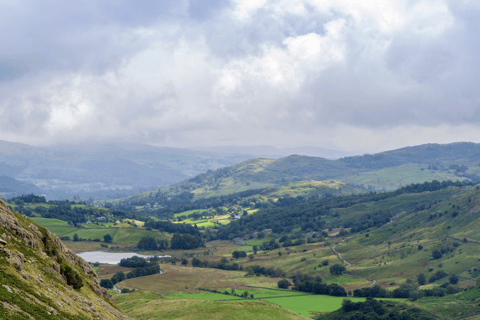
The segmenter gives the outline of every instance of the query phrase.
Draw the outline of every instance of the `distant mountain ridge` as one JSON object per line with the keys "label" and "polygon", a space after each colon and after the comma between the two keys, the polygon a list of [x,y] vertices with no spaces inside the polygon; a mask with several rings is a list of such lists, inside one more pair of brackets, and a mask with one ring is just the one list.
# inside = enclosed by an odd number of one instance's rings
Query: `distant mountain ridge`
{"label": "distant mountain ridge", "polygon": [[206,151],[215,152],[235,154],[249,154],[259,158],[280,158],[292,155],[299,155],[324,158],[329,159],[337,159],[343,157],[355,155],[352,152],[342,151],[318,147],[302,147],[280,148],[269,146],[220,146],[218,147],[204,147],[192,148],[192,150]]}
{"label": "distant mountain ridge", "polygon": [[194,177],[166,188],[158,189],[134,196],[135,199],[152,198],[154,194],[158,194],[162,197],[184,193],[191,193],[197,198],[216,196],[235,193],[253,189],[281,186],[287,183],[309,180],[336,180],[371,191],[394,190],[409,184],[436,180],[441,181],[448,180],[457,181],[470,180],[474,182],[480,182],[480,144],[463,142],[443,145],[437,144],[429,144],[388,151],[376,154],[341,158],[336,160],[313,157],[294,155],[278,159],[251,159],[235,165],[200,174]]}
{"label": "distant mountain ridge", "polygon": [[11,194],[12,196],[16,195],[29,194],[33,193],[34,194],[41,194],[43,191],[35,185],[30,183],[26,183],[15,179],[5,175],[0,175],[0,194]]}
{"label": "distant mountain ridge", "polygon": [[[48,198],[63,198],[75,195],[95,197],[95,193],[106,195],[110,193],[104,190],[129,189],[139,189],[163,187],[182,181],[203,172],[235,164],[253,157],[249,155],[237,154],[224,154],[177,148],[167,148],[141,144],[126,143],[122,144],[90,144],[70,146],[38,147],[4,141],[0,141],[0,175],[6,175],[13,178],[33,183],[45,191]],[[109,192],[114,194],[119,192]]]}

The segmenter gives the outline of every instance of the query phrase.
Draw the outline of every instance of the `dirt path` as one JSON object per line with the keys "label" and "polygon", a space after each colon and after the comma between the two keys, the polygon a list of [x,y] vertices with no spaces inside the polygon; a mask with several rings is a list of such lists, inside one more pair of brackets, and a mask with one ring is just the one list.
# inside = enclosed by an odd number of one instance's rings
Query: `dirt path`
{"label": "dirt path", "polygon": [[[344,259],[339,252],[338,252],[334,249],[338,246],[336,245],[332,246],[330,246],[331,250],[333,251],[342,262],[346,264],[346,268],[352,267],[350,266],[353,264],[351,264]],[[376,280],[372,279],[365,278],[349,274],[350,276],[361,279],[364,279],[371,282],[368,286],[370,287],[374,285],[376,282]]]}

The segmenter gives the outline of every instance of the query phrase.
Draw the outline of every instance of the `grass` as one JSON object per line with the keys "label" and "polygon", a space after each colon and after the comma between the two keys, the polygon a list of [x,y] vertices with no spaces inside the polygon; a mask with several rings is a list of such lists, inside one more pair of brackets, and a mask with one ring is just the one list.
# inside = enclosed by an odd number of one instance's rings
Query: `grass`
{"label": "grass", "polygon": [[[281,298],[283,297],[276,298],[272,298],[268,299],[269,302],[274,303],[284,308],[289,309],[295,312],[307,317],[311,317],[315,313],[326,312],[330,312],[336,310],[340,308],[344,297],[334,297],[322,295],[310,295],[306,296],[292,297]],[[364,298],[348,298],[355,302],[364,301]]]}
{"label": "grass", "polygon": [[148,319],[152,320],[161,319],[187,319],[191,320],[218,319],[232,319],[232,317],[240,320],[263,319],[269,320],[284,319],[308,319],[304,317],[284,308],[280,308],[276,305],[262,301],[219,302],[198,300],[194,299],[166,298],[155,296],[150,293],[138,292],[114,296],[116,301],[120,309],[125,312],[130,316],[138,320]]}
{"label": "grass", "polygon": [[45,218],[31,218],[31,220],[32,220],[39,225],[44,227],[57,226],[68,226],[68,222],[57,219]]}
{"label": "grass", "polygon": [[232,295],[229,295],[217,293],[201,293],[193,294],[177,292],[167,295],[170,297],[174,297],[187,299],[208,300],[206,301],[237,300],[241,299],[243,298]]}
{"label": "grass", "polygon": [[372,186],[380,190],[384,188],[387,191],[392,191],[397,189],[401,186],[408,185],[414,183],[422,183],[426,181],[431,181],[435,180],[442,181],[450,180],[455,181],[464,179],[457,176],[453,172],[433,170],[427,170],[428,165],[422,164],[416,164],[410,163],[394,167],[387,168],[366,172],[360,172],[357,174],[339,178],[338,180],[348,183],[358,184],[362,184],[366,186]]}
{"label": "grass", "polygon": [[36,223],[47,228],[58,237],[67,236],[72,239],[76,233],[80,239],[93,240],[98,239],[102,241],[105,235],[110,234],[113,238],[113,245],[135,245],[142,239],[140,238],[149,236],[158,239],[165,239],[169,238],[165,234],[155,230],[148,230],[142,227],[142,222],[136,220],[126,219],[138,227],[135,227],[128,223],[124,222],[112,227],[112,223],[92,224],[82,228],[70,227],[67,222],[58,219],[38,218],[32,218]]}

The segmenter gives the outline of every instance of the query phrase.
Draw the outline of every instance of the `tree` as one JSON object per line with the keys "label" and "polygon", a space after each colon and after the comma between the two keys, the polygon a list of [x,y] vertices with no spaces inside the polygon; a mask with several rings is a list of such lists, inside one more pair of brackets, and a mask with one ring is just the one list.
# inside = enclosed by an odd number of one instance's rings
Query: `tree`
{"label": "tree", "polygon": [[247,255],[245,251],[233,251],[232,253],[232,257],[235,259],[246,257]]}
{"label": "tree", "polygon": [[142,237],[140,241],[138,242],[137,247],[138,249],[143,250],[156,250],[158,249],[157,242],[153,237]]}
{"label": "tree", "polygon": [[440,259],[442,257],[442,253],[440,251],[436,250],[435,249],[432,253],[432,257],[435,259]]}
{"label": "tree", "polygon": [[256,256],[258,249],[258,248],[255,244],[253,247],[253,251]]}
{"label": "tree", "polygon": [[188,260],[184,258],[183,258],[181,263],[184,267],[185,266],[188,264]]}
{"label": "tree", "polygon": [[338,264],[334,264],[336,265],[331,266],[329,270],[332,275],[340,275],[346,271],[345,267]]}
{"label": "tree", "polygon": [[106,243],[111,243],[113,239],[111,235],[109,234],[103,236],[105,244]]}
{"label": "tree", "polygon": [[451,284],[457,284],[459,280],[459,278],[456,274],[452,274],[449,278],[450,285]]}
{"label": "tree", "polygon": [[126,277],[124,273],[122,272],[118,272],[112,276],[111,280],[114,286],[117,283],[122,281],[126,279]]}
{"label": "tree", "polygon": [[288,289],[288,288],[291,284],[288,280],[284,279],[280,280],[279,280],[277,284],[279,288],[284,289]]}
{"label": "tree", "polygon": [[425,285],[426,283],[426,278],[424,274],[419,274],[417,278],[417,281],[419,285]]}
{"label": "tree", "polygon": [[192,266],[195,267],[199,267],[201,264],[201,260],[197,258],[193,258],[192,261]]}
{"label": "tree", "polygon": [[102,279],[100,282],[100,286],[105,288],[108,289],[112,289],[114,285],[113,284],[111,280],[109,279]]}
{"label": "tree", "polygon": [[75,233],[73,237],[73,241],[79,241],[80,240],[78,234]]}

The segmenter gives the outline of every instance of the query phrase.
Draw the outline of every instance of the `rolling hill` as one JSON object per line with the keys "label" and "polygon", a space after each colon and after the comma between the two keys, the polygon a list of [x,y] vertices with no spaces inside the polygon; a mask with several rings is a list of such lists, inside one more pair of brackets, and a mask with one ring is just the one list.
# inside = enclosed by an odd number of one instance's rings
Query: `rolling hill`
{"label": "rolling hill", "polygon": [[98,144],[67,146],[37,147],[4,141],[0,141],[0,175],[6,175],[22,181],[32,183],[44,190],[48,199],[58,199],[71,198],[75,195],[85,198],[90,197],[97,199],[117,198],[142,191],[159,187],[164,187],[184,180],[203,172],[238,163],[253,157],[245,154],[226,154],[177,148],[164,148],[141,144]]}
{"label": "rolling hill", "polygon": [[448,180],[457,181],[470,180],[476,182],[480,182],[480,144],[468,143],[455,143],[446,145],[430,144],[404,148],[375,154],[343,158],[336,160],[294,155],[279,159],[251,159],[235,165],[200,174],[192,178],[168,187],[142,193],[115,202],[126,203],[134,201],[138,206],[148,202],[161,204],[165,200],[179,195],[190,197],[192,201],[198,199],[238,193],[242,191],[276,187],[291,183],[309,180],[323,181],[328,180],[336,180],[369,191],[391,191],[410,184],[436,180],[441,181]]}

